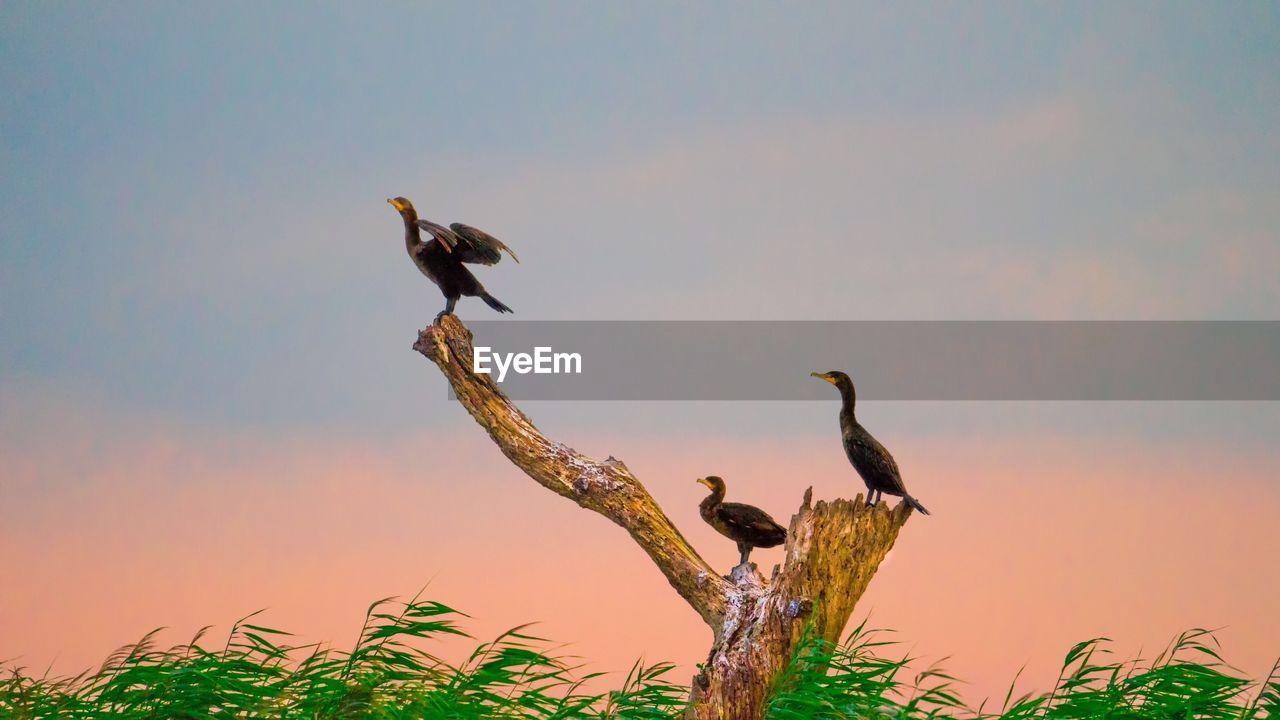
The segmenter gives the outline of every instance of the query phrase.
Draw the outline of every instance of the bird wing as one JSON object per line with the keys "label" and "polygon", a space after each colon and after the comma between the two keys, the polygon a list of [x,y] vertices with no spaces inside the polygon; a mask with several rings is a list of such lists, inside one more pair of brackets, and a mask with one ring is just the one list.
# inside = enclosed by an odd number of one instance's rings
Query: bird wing
{"label": "bird wing", "polygon": [[785,530],[764,511],[754,506],[736,503],[722,503],[718,508],[717,512],[719,517],[725,524],[738,529],[760,533],[772,533]]}
{"label": "bird wing", "polygon": [[866,482],[878,488],[902,493],[906,492],[896,461],[884,446],[866,431],[849,435],[847,453],[855,468]]}
{"label": "bird wing", "polygon": [[456,249],[462,242],[461,238],[450,229],[427,220],[419,219],[416,224],[431,235],[435,241],[456,252]]}
{"label": "bird wing", "polygon": [[501,257],[501,252],[505,251],[519,264],[518,258],[513,251],[501,241],[489,234],[476,228],[460,223],[451,223],[450,230],[462,241],[454,250],[459,254],[459,258],[462,262],[489,265],[497,264]]}

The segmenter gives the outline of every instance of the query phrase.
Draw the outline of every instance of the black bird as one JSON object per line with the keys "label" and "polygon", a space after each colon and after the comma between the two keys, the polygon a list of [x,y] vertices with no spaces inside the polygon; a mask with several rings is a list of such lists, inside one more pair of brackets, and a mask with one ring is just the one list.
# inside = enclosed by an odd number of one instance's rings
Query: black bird
{"label": "black bird", "polygon": [[926,515],[930,514],[917,500],[908,494],[901,478],[899,468],[889,451],[868,432],[855,418],[856,395],[854,385],[846,372],[830,371],[825,373],[810,373],[815,377],[825,380],[838,388],[842,397],[842,407],[839,414],[843,445],[847,457],[864,481],[868,490],[867,505],[878,504],[884,493],[904,498],[908,505]]}
{"label": "black bird", "polygon": [[[452,313],[460,296],[477,296],[499,313],[513,313],[512,309],[490,295],[463,263],[496,264],[505,250],[518,264],[518,258],[504,243],[479,229],[459,223],[453,223],[447,228],[427,220],[419,219],[415,209],[409,200],[403,197],[386,200],[402,215],[405,227],[405,242],[408,253],[419,270],[437,285],[447,300],[446,308],[436,316],[437,322],[443,315]],[[424,230],[434,238],[424,243],[420,234]]]}
{"label": "black bird", "polygon": [[727,486],[721,477],[710,476],[696,481],[711,490],[711,494],[700,503],[699,510],[701,517],[721,534],[735,541],[741,554],[740,565],[746,565],[752,548],[777,546],[786,540],[786,529],[779,525],[764,510],[745,504],[723,502]]}

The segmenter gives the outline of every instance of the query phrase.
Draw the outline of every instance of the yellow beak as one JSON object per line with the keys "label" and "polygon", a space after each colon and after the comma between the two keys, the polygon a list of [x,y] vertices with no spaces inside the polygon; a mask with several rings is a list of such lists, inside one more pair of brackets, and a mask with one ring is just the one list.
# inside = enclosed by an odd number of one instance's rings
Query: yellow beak
{"label": "yellow beak", "polygon": [[811,372],[811,376],[819,378],[824,380],[831,384],[835,384],[833,379],[830,377],[828,375],[816,372]]}
{"label": "yellow beak", "polygon": [[385,201],[392,205],[397,211],[401,211],[404,209],[402,205],[395,200],[389,198]]}
{"label": "yellow beak", "polygon": [[711,483],[704,478],[700,478],[695,481],[711,490]]}

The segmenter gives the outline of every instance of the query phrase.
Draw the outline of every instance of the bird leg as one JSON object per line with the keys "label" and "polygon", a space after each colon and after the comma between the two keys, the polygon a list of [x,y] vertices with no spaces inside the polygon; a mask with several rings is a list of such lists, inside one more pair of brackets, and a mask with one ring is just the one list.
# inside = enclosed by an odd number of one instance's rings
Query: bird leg
{"label": "bird leg", "polygon": [[738,548],[740,552],[740,566],[747,565],[749,556],[752,549],[752,546],[746,543],[738,542]]}
{"label": "bird leg", "polygon": [[445,308],[436,316],[435,322],[438,324],[443,316],[449,314],[453,314],[458,298],[456,297],[449,297]]}

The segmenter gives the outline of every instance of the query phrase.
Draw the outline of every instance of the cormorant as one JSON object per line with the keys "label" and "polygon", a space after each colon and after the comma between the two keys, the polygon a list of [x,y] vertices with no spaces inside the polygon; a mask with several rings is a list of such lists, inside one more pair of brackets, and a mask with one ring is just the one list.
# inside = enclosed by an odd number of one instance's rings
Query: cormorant
{"label": "cormorant", "polygon": [[[405,227],[405,242],[408,253],[419,270],[437,285],[447,300],[446,308],[436,316],[437,322],[443,315],[452,313],[460,296],[477,296],[499,313],[512,313],[513,310],[489,294],[463,263],[496,264],[501,258],[501,251],[505,251],[518,263],[518,258],[504,243],[479,229],[455,222],[447,228],[427,220],[419,219],[415,209],[409,200],[403,197],[386,200],[402,215]],[[427,231],[433,239],[424,243],[421,237],[421,230]]]}
{"label": "cormorant", "polygon": [[846,372],[830,371],[825,373],[812,372],[812,376],[825,380],[838,388],[842,397],[842,407],[839,414],[843,446],[849,460],[864,481],[868,490],[867,505],[878,504],[884,493],[904,498],[908,505],[926,515],[930,514],[918,501],[907,493],[897,465],[889,451],[868,432],[857,420],[854,413],[856,398],[854,385]]}
{"label": "cormorant", "polygon": [[752,547],[774,547],[786,541],[786,530],[772,519],[765,511],[750,505],[723,502],[727,486],[721,477],[709,476],[696,481],[711,490],[711,494],[700,503],[699,510],[701,517],[721,534],[735,541],[741,554],[740,565],[746,565]]}

